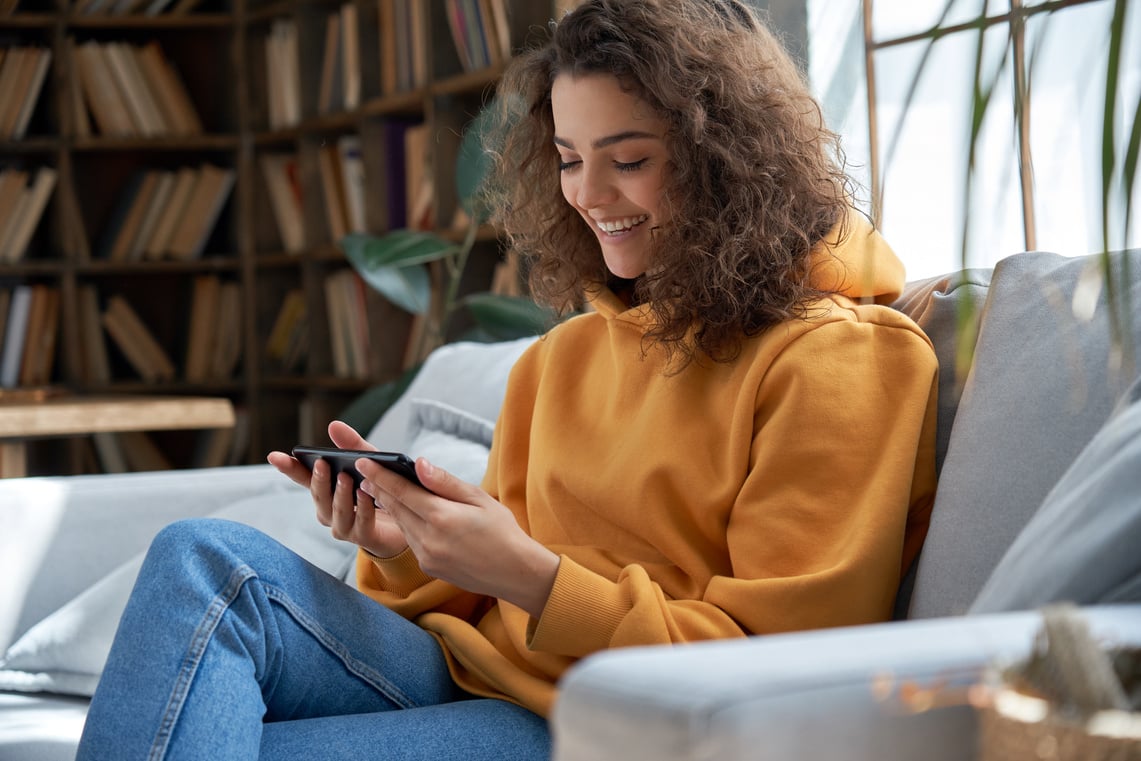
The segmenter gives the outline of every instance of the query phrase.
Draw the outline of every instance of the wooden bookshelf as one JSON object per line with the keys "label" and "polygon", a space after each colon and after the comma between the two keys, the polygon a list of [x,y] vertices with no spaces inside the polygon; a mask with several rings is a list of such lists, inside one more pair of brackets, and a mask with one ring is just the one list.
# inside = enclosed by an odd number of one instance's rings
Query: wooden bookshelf
{"label": "wooden bookshelf", "polygon": [[[85,0],[11,0],[0,8],[0,105],[0,160],[0,237],[5,216],[28,217],[9,256],[0,238],[0,379],[11,341],[34,319],[13,314],[16,292],[54,292],[53,319],[38,318],[39,336],[22,341],[50,355],[27,358],[40,373],[14,374],[14,388],[29,390],[19,379],[80,394],[169,394],[223,397],[234,405],[243,429],[231,462],[261,462],[267,450],[325,441],[324,424],[363,391],[401,374],[412,318],[342,273],[349,268],[335,240],[346,231],[381,232],[415,224],[449,230],[456,208],[454,161],[462,130],[491,95],[506,57],[570,4],[565,0]],[[46,474],[99,470],[89,443],[46,441],[29,446],[29,472]],[[480,288],[489,283],[500,249],[494,236],[482,236],[470,275]],[[176,467],[195,465],[195,443],[173,432],[156,442]],[[138,351],[147,339],[123,337],[140,323],[175,369]],[[456,22],[468,19],[466,49],[457,44]],[[469,20],[503,10],[480,28]],[[405,154],[418,146],[425,153],[418,163]]]}

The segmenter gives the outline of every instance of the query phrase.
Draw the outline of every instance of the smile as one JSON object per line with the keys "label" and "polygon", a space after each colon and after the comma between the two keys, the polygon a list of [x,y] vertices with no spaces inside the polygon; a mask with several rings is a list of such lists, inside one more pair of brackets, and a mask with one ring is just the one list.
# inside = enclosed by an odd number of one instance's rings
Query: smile
{"label": "smile", "polygon": [[616,235],[624,233],[643,223],[649,219],[648,215],[644,214],[636,217],[629,217],[621,219],[609,221],[599,221],[595,223],[602,231],[610,235]]}

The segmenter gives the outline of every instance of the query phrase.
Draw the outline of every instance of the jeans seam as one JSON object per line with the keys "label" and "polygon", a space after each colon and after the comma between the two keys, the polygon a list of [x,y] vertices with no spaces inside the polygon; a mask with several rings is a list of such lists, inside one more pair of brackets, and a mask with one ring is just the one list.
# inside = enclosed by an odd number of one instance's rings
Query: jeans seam
{"label": "jeans seam", "polygon": [[257,575],[248,565],[241,565],[233,571],[222,591],[212,600],[193,635],[161,720],[159,728],[148,756],[149,761],[160,761],[164,758],[170,742],[171,736],[195,675],[206,649],[223,615],[237,597],[246,581]]}
{"label": "jeans seam", "polygon": [[419,703],[370,665],[354,657],[344,645],[305,610],[294,603],[283,589],[267,584],[263,580],[262,586],[270,600],[277,603],[302,627],[331,653],[340,660],[348,671],[364,681],[381,694],[402,708],[415,708]]}

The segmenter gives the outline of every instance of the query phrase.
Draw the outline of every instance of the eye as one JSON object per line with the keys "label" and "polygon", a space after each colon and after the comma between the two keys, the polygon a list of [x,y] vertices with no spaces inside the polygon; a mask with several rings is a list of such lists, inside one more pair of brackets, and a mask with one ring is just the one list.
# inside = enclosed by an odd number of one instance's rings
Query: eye
{"label": "eye", "polygon": [[630,172],[638,170],[646,163],[647,159],[642,159],[634,162],[614,162],[614,165],[617,170],[621,172]]}
{"label": "eye", "polygon": [[560,160],[559,167],[559,172],[565,172],[570,170],[576,167],[581,164],[581,160]]}

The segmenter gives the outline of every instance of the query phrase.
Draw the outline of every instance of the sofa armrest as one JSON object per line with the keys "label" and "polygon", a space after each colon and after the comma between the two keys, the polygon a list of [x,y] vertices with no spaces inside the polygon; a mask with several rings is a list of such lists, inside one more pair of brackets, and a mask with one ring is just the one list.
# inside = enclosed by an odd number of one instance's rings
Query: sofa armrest
{"label": "sofa armrest", "polygon": [[160,528],[179,518],[205,515],[246,497],[299,488],[269,465],[253,465],[218,468],[107,475],[92,475],[0,480],[0,575],[11,594],[0,595],[0,653],[20,633],[123,562],[144,550]]}
{"label": "sofa armrest", "polygon": [[[969,759],[975,756],[975,717],[962,692],[989,663],[1017,660],[1027,655],[1042,619],[1036,611],[979,616],[909,621],[671,647],[636,648],[605,652],[583,660],[565,676],[552,719],[556,761],[656,760],[815,759]],[[1141,605],[1087,608],[1084,612],[1096,635],[1114,643],[1141,645]],[[936,689],[947,705],[920,712],[911,711],[898,699],[898,692],[877,697],[877,690],[907,684]]]}

